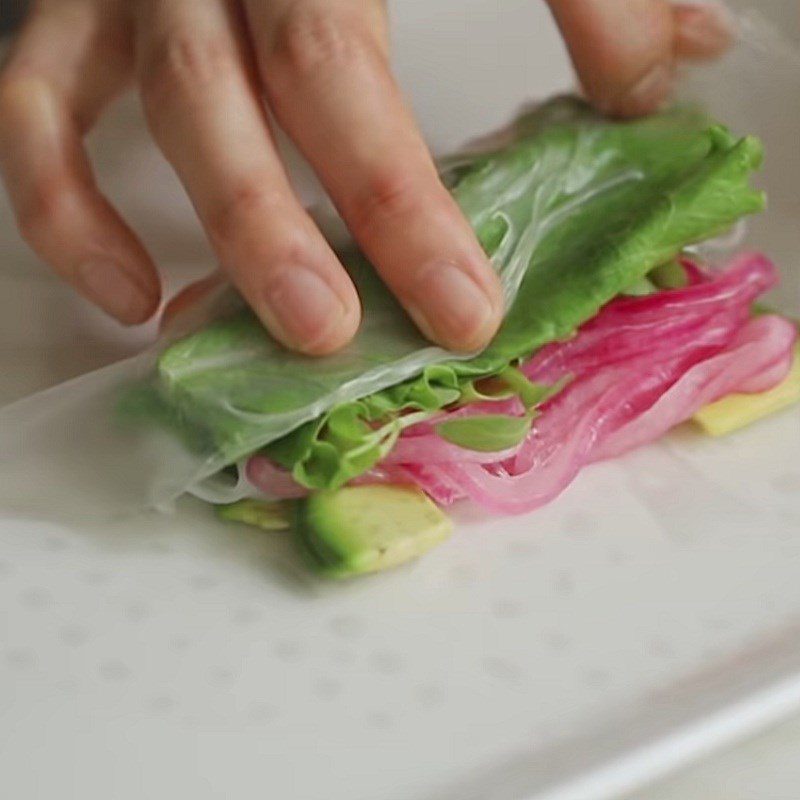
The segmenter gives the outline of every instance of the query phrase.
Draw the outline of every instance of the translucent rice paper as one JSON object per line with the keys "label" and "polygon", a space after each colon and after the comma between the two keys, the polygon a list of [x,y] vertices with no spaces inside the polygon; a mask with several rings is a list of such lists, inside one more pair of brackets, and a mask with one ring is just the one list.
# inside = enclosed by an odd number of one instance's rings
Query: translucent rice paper
{"label": "translucent rice paper", "polygon": [[[44,391],[0,410],[0,501],[4,509],[57,518],[111,517],[151,507],[166,507],[186,489],[218,471],[227,461],[217,451],[188,449],[174,431],[159,425],[130,424],[121,419],[120,406],[131,390],[151,382],[165,348],[181,338],[239,310],[243,304],[230,288],[224,287],[174,324],[169,332],[142,354]],[[284,392],[300,371],[320,387],[313,400],[270,418],[261,438],[250,443],[253,449],[319,415],[333,405],[362,397],[420,373],[427,366],[470,356],[457,356],[425,341],[380,283],[354,260],[355,278],[364,307],[364,320],[355,341],[341,353],[322,359],[311,359],[290,352],[270,341],[261,342],[264,357],[272,360],[275,393]],[[513,238],[505,236],[494,259],[508,305],[512,305],[533,246],[562,211],[562,204],[550,209],[550,196],[566,190],[552,174],[537,198],[542,208],[528,215]],[[605,190],[638,177],[629,171],[608,177],[601,168],[595,175],[587,174],[582,184],[566,189],[570,205],[586,202]],[[520,184],[509,182],[506,200],[498,194],[494,208],[500,213],[516,210]],[[336,229],[335,221],[322,219],[323,226]],[[462,167],[472,156],[458,159]]]}
{"label": "translucent rice paper", "polygon": [[[226,313],[239,301],[226,289],[180,321],[177,328],[144,353],[20,401],[0,411],[0,503],[2,509],[60,518],[113,517],[149,506],[164,507],[185,490],[218,470],[222,465],[218,453],[189,451],[172,431],[157,426],[117,425],[120,397],[135,383],[150,380],[163,349],[170,343]],[[737,52],[705,76],[694,75],[692,96],[708,102],[713,113],[739,131],[761,133],[767,142],[769,163],[766,184],[773,204],[769,214],[781,232],[759,222],[757,244],[769,253],[776,253],[785,274],[797,266],[785,254],[797,252],[797,193],[787,191],[788,182],[771,180],[775,170],[798,169],[796,99],[800,78],[797,54],[773,31],[747,17]],[[372,316],[367,301],[365,323],[354,344],[343,353],[321,362],[304,361],[309,372],[329,371],[338,375],[336,390],[320,392],[315,401],[293,411],[292,419],[279,421],[284,430],[316,417],[335,402],[344,402],[384,388],[419,373],[425,366],[453,360],[453,354],[426,344],[395,305]],[[508,305],[512,307],[523,273],[521,267],[565,207],[551,209],[543,196],[542,212],[525,220],[513,246],[504,240],[494,260],[503,284]],[[622,182],[638,180],[635,174],[610,175],[601,169],[599,176],[588,175],[572,191],[572,205],[588,202]],[[747,79],[766,89],[757,100],[770,106],[760,117],[769,120],[763,131],[753,127],[753,117],[741,94],[721,91],[721,87],[741,87],[743,68],[748,71]],[[790,292],[778,298],[784,311],[798,313],[797,278],[789,278]],[[376,364],[373,352],[387,352],[385,342],[391,341],[391,356]],[[550,177],[554,190],[564,192],[556,171]],[[282,351],[286,363],[303,358]],[[765,230],[776,242],[764,241]],[[780,88],[772,82],[779,76]]]}
{"label": "translucent rice paper", "polygon": [[726,237],[703,249],[711,257],[730,252],[745,243],[747,249],[764,251],[778,264],[782,278],[780,285],[767,299],[778,310],[796,318],[800,309],[800,233],[797,222],[800,218],[800,163],[797,146],[800,139],[800,47],[777,28],[772,20],[782,17],[787,21],[787,30],[797,31],[800,11],[796,0],[769,0],[770,20],[763,16],[758,4],[741,0],[730,0],[725,4],[735,15],[739,37],[737,45],[718,62],[687,68],[680,86],[680,94],[685,100],[702,102],[712,115],[724,120],[734,130],[745,130],[759,137],[764,143],[766,156],[764,165],[755,182],[767,190],[768,206],[765,213],[749,219]]}
{"label": "translucent rice paper", "polygon": [[[152,381],[159,357],[168,345],[242,304],[227,287],[192,312],[191,319],[179,319],[179,326],[141,354],[54,387],[13,404],[0,411],[0,503],[3,509],[55,518],[112,517],[151,506],[164,507],[188,487],[222,467],[215,454],[188,449],[172,429],[154,424],[132,424],[120,419],[120,404],[129,392]],[[344,354],[326,360],[326,369],[353,376],[332,395],[323,392],[316,402],[297,410],[291,421],[281,420],[281,430],[287,430],[320,414],[335,401],[355,398],[390,385],[452,355],[439,348],[428,346],[403,318],[381,316],[371,326],[369,317],[353,345]],[[393,361],[375,366],[370,365],[370,350],[384,336],[396,342]],[[283,365],[303,358],[283,351]]]}

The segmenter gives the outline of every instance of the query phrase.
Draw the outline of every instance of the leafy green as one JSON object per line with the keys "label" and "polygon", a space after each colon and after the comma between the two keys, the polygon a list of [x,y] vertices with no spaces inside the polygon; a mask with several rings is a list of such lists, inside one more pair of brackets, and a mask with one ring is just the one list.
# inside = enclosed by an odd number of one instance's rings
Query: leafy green
{"label": "leafy green", "polygon": [[648,278],[658,289],[673,289],[682,288],[687,285],[687,276],[685,270],[678,260],[673,260],[658,266],[649,273]]}
{"label": "leafy green", "polygon": [[[688,244],[717,235],[744,214],[762,210],[763,196],[748,186],[749,173],[761,163],[761,143],[750,137],[737,141],[721,127],[705,128],[706,122],[687,112],[678,111],[632,123],[597,122],[592,136],[585,133],[589,118],[545,129],[539,135],[496,157],[510,173],[504,178],[510,182],[527,174],[526,189],[513,210],[522,219],[533,212],[542,193],[538,181],[555,182],[574,191],[552,191],[546,199],[545,221],[532,244],[517,297],[495,339],[475,362],[494,369],[499,358],[510,360],[523,356],[545,343],[569,335],[578,325],[595,315],[602,305],[660,264],[670,260]],[[478,172],[466,176],[453,192],[459,198],[465,195],[479,207],[488,205],[492,182]],[[470,219],[479,224],[484,215],[476,212]],[[581,195],[582,181],[587,187]]]}
{"label": "leafy green", "polygon": [[425,368],[418,379],[395,386],[353,402],[339,405],[326,414],[303,425],[291,434],[270,444],[265,450],[274,461],[292,471],[296,480],[309,488],[338,488],[354,477],[368,470],[390,451],[403,429],[429,417],[442,408],[459,401],[463,393],[456,373],[450,366],[434,365]]}
{"label": "leafy green", "polygon": [[270,456],[280,464],[292,469],[295,480],[310,488],[337,488],[371,468],[391,450],[403,429],[430,416],[424,412],[392,416],[382,424],[372,427],[367,421],[369,411],[366,405],[357,401],[337,407],[323,418],[301,428],[296,435],[276,442],[269,450]]}
{"label": "leafy green", "polygon": [[751,312],[753,316],[760,316],[768,314],[774,314],[779,315],[788,320],[800,330],[800,317],[794,317],[786,314],[773,307],[770,303],[756,302],[751,305]]}
{"label": "leafy green", "polygon": [[447,441],[465,449],[483,452],[495,452],[511,448],[523,441],[530,430],[533,415],[514,416],[499,414],[487,414],[445,420],[436,425],[436,433]]}
{"label": "leafy green", "polygon": [[649,276],[645,276],[624,290],[622,294],[635,297],[646,296],[654,293],[658,290],[656,286],[651,280]]}
{"label": "leafy green", "polygon": [[509,365],[495,375],[481,376],[477,378],[463,380],[461,384],[461,393],[458,399],[458,405],[466,405],[477,402],[496,401],[518,397],[525,409],[532,409],[544,402],[560,390],[561,385],[550,386],[533,382],[517,367],[513,365]]}
{"label": "leafy green", "polygon": [[558,393],[571,380],[570,376],[565,376],[553,385],[549,385],[533,382],[519,369],[514,366],[507,366],[497,377],[508,386],[520,400],[525,408],[529,411],[544,403]]}
{"label": "leafy green", "polygon": [[[402,384],[354,402],[337,406],[328,413],[269,445],[264,449],[271,459],[293,472],[294,479],[303,485],[315,489],[338,488],[375,465],[391,450],[403,429],[433,416],[445,406],[466,404],[471,402],[519,397],[525,408],[531,411],[559,391],[569,379],[564,379],[551,387],[531,382],[518,368],[510,366],[490,378],[494,385],[482,391],[486,376],[480,380],[466,379],[457,385],[454,371],[436,365],[426,369],[420,379]],[[515,443],[490,449],[503,449]]]}
{"label": "leafy green", "polygon": [[[393,445],[408,413],[432,412],[479,395],[483,378],[499,375],[545,343],[567,337],[614,296],[636,286],[653,268],[670,261],[688,244],[717,235],[743,215],[762,209],[764,197],[748,185],[749,175],[761,162],[761,145],[751,137],[738,140],[694,109],[678,109],[630,123],[605,120],[580,101],[559,97],[519,120],[511,143],[495,151],[462,156],[448,174],[452,192],[498,271],[510,309],[496,337],[483,353],[463,360],[425,343],[363,257],[353,250],[340,254],[362,297],[365,320],[354,342],[344,352],[319,360],[290,353],[274,342],[248,310],[212,324],[168,348],[159,362],[158,392],[182,425],[196,428],[198,441],[211,443],[202,470],[211,471],[267,445],[267,453],[292,471],[296,479],[310,487],[335,486],[370,467]],[[502,391],[527,395],[526,407],[536,406],[536,394],[506,383]]]}

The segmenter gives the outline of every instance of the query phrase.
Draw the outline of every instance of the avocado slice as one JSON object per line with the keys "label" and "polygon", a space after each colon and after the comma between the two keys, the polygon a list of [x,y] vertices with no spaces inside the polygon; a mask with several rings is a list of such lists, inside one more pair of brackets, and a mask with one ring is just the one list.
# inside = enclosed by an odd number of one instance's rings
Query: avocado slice
{"label": "avocado slice", "polygon": [[253,499],[244,499],[233,503],[215,506],[216,515],[223,520],[239,522],[266,530],[273,531],[288,530],[292,523],[292,503],[284,501],[264,501]]}
{"label": "avocado slice", "polygon": [[403,563],[425,552],[448,537],[452,529],[452,522],[420,489],[411,486],[365,485],[314,493],[297,504],[297,542],[317,572],[331,578],[343,578],[386,569]]}

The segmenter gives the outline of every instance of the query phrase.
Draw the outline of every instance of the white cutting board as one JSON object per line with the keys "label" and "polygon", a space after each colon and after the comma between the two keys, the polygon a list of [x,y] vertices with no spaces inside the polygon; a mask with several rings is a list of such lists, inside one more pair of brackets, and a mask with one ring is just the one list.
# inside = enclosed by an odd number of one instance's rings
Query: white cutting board
{"label": "white cutting board", "polygon": [[[318,584],[298,570],[285,538],[216,522],[202,505],[186,502],[174,517],[149,516],[111,527],[77,530],[27,521],[0,520],[0,769],[4,797],[135,800],[146,797],[324,800],[504,800],[609,797],[800,704],[800,413],[794,409],[723,441],[708,441],[687,430],[621,461],[591,468],[556,502],[533,516],[491,520],[467,506],[458,509],[458,534],[412,567],[343,585]],[[441,151],[502,122],[520,102],[570,85],[568,62],[542,5],[531,2],[405,0],[394,5],[398,68],[432,143]],[[0,206],[0,399],[6,401],[134,351],[153,331],[121,332],[54,282],[17,240],[5,201]],[[120,105],[94,141],[102,182],[136,225],[175,285],[213,266],[184,196],[145,138],[134,105]],[[314,188],[299,174],[306,198]]]}

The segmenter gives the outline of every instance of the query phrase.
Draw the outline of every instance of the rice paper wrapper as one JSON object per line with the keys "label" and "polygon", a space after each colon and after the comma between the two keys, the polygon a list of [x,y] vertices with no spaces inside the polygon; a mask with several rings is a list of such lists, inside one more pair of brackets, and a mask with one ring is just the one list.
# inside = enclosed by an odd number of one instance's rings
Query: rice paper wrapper
{"label": "rice paper wrapper", "polygon": [[[170,330],[143,353],[14,403],[0,411],[0,506],[5,511],[59,519],[112,518],[150,507],[167,508],[178,496],[230,463],[331,408],[409,379],[431,365],[457,361],[453,354],[426,343],[359,256],[347,261],[362,297],[365,321],[355,341],[342,353],[320,360],[290,353],[245,323],[237,342],[206,336],[203,352],[186,352],[184,360],[174,358],[175,343],[241,311],[241,301],[226,287],[177,320]],[[794,101],[800,81],[800,59],[796,50],[754,13],[742,15],[742,37],[733,53],[716,66],[691,71],[684,96],[700,101],[737,133],[757,133],[766,143],[767,165],[760,181],[769,193],[770,210],[754,221],[747,236],[748,248],[759,247],[777,259],[785,280],[774,301],[783,313],[800,314],[800,273],[795,258],[800,242],[796,221],[800,216],[800,162],[794,152],[800,128],[800,109]],[[579,179],[558,160],[499,185],[491,202],[480,208],[461,203],[490,252],[503,284],[508,309],[520,314],[515,304],[528,267],[567,214],[643,180],[635,169],[617,169],[602,159],[588,158]],[[731,445],[675,437],[664,446],[665,474],[681,477],[680,464],[689,465],[701,483],[722,499],[737,492],[739,506],[755,512],[758,493],[754,488],[752,510],[738,486],[747,476],[730,464],[710,474]],[[218,438],[197,436],[193,421],[174,417],[153,425],[163,411],[154,388],[174,381],[179,392],[192,385],[192,372],[214,370],[217,358],[228,371],[224,381],[195,386],[205,413],[220,420],[222,430],[230,420],[234,432],[222,447]],[[450,180],[500,143],[507,144],[526,131],[512,125],[504,132],[441,162],[444,176]],[[229,402],[232,381],[240,398],[243,386],[256,388],[260,402],[268,398],[268,409],[255,412]],[[700,247],[713,258],[732,249],[743,233],[739,226],[728,235]],[[583,146],[592,157],[593,132],[576,143],[577,158]],[[634,472],[630,473],[633,491],[653,494]],[[519,201],[531,179],[539,181],[532,200]],[[799,515],[787,502],[778,513]],[[654,514],[666,510],[653,499]],[[761,426],[737,440],[758,435]],[[171,363],[165,367],[164,353],[171,353]],[[190,436],[179,433],[188,423]]]}
{"label": "rice paper wrapper", "polygon": [[[0,501],[4,509],[60,518],[107,517],[169,504],[189,486],[215,472],[228,460],[209,443],[185,441],[171,424],[154,424],[149,405],[155,400],[149,390],[155,379],[159,358],[170,345],[216,319],[224,319],[242,304],[227,287],[192,311],[190,320],[180,319],[175,329],[141,354],[57,386],[17,402],[0,411]],[[285,373],[307,379],[295,381],[294,390],[304,397],[283,413],[270,415],[267,440],[318,415],[337,400],[352,399],[396,382],[445,357],[444,350],[426,345],[403,316],[397,315],[376,315],[374,326],[367,323],[347,352],[325,360],[324,365],[291,353],[265,337],[260,344],[275,351],[272,373],[260,376],[277,394],[288,389]],[[373,352],[383,352],[383,359],[374,358]],[[218,400],[224,405],[225,398],[221,391]]]}
{"label": "rice paper wrapper", "polygon": [[[749,218],[746,227],[738,228],[730,239],[723,238],[717,247],[708,248],[706,252],[713,256],[746,243],[747,249],[764,251],[777,263],[781,271],[781,284],[767,300],[778,310],[795,318],[800,310],[800,263],[798,259],[800,206],[800,160],[797,156],[797,143],[800,132],[800,105],[797,101],[800,84],[800,45],[776,27],[772,16],[767,17],[757,4],[734,0],[726,4],[733,12],[739,33],[738,43],[718,62],[687,69],[679,92],[687,100],[701,102],[710,112],[735,130],[754,134],[764,142],[766,158],[755,182],[766,190],[768,201],[765,213]],[[799,13],[795,3],[781,2],[787,20]],[[786,28],[797,30],[796,25]]]}

